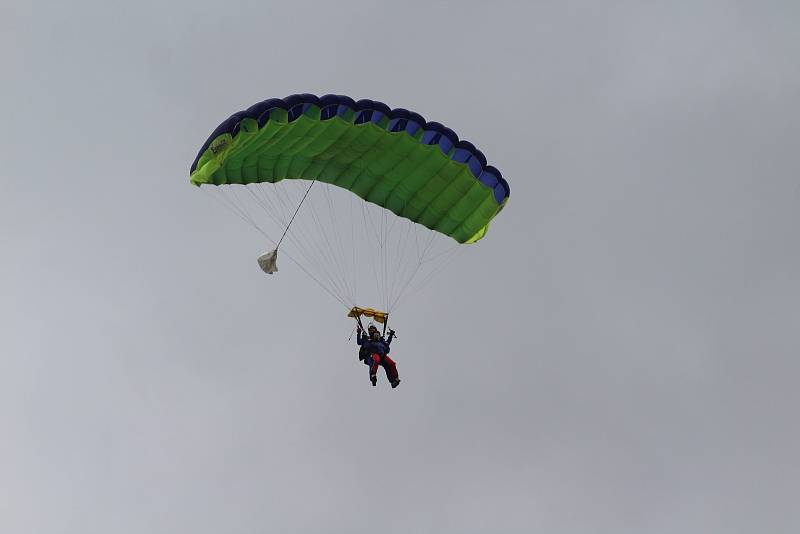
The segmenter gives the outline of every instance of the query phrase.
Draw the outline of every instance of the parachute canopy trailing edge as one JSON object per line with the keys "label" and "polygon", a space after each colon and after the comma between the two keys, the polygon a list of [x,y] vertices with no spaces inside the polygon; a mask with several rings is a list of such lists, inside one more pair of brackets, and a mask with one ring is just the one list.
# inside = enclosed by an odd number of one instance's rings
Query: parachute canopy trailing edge
{"label": "parachute canopy trailing edge", "polygon": [[350,191],[364,200],[462,243],[473,243],[485,235],[491,220],[503,209],[510,195],[509,185],[497,169],[487,164],[486,158],[474,145],[459,138],[452,130],[436,122],[427,122],[421,115],[401,108],[391,109],[383,103],[371,100],[355,101],[347,96],[299,94],[282,99],[269,99],[236,113],[218,126],[203,145],[191,167],[191,182],[196,185],[275,183],[285,179],[318,180]]}

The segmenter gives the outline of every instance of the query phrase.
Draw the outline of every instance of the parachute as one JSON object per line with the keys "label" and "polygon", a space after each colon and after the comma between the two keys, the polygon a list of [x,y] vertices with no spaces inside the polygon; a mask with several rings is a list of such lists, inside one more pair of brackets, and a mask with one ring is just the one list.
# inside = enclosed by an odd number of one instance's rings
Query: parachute
{"label": "parachute", "polygon": [[[275,249],[258,258],[264,272],[275,273],[278,249],[353,314],[363,312],[386,321],[390,312],[408,295],[420,290],[465,247],[484,238],[492,219],[506,206],[510,193],[509,185],[478,149],[441,124],[427,121],[419,114],[401,108],[391,109],[380,101],[356,100],[346,96],[300,94],[281,99],[269,99],[232,115],[212,132],[190,167],[190,182],[210,193],[274,244]],[[363,280],[375,280],[375,291],[367,298],[382,307],[383,311],[358,307]]]}

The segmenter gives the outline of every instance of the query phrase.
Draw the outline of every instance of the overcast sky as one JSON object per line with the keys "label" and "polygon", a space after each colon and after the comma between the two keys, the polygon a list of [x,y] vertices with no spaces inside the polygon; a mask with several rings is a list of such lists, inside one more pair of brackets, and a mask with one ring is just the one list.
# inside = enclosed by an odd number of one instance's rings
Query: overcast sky
{"label": "overcast sky", "polygon": [[[800,9],[797,2],[505,2],[41,1],[3,0],[0,11],[0,531],[11,534],[497,533],[795,533],[800,531],[800,430],[798,381],[800,345],[800,155]],[[413,109],[452,128],[482,148],[511,184],[511,201],[470,255],[396,312],[394,354],[404,382],[397,390],[370,387],[339,306],[289,262],[271,279],[253,261],[266,247],[260,236],[188,183],[188,167],[211,130],[231,113],[259,101],[296,92],[341,93]]]}

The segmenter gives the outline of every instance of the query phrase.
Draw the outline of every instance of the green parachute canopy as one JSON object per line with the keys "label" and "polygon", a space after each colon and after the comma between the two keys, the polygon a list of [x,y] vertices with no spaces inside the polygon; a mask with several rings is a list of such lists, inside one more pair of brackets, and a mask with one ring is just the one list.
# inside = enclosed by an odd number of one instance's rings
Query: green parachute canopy
{"label": "green parachute canopy", "polygon": [[327,96],[319,99],[310,95],[298,95],[281,100],[268,100],[232,117],[206,143],[191,172],[191,181],[197,185],[245,184],[259,182],[276,182],[286,179],[314,179],[349,190],[365,200],[463,243],[474,242],[484,236],[491,220],[504,207],[509,195],[508,185],[497,170],[481,164],[482,155],[469,143],[460,142],[452,131],[404,110],[384,111],[385,106],[371,101],[354,102],[346,97]]}
{"label": "green parachute canopy", "polygon": [[[235,188],[222,197],[227,206],[280,246],[281,240],[272,239],[284,228],[285,234],[312,187],[295,189],[277,186],[283,181],[327,184],[323,192],[310,195],[310,215],[301,213],[288,235],[298,247],[291,252],[306,272],[351,310],[355,305],[357,280],[353,280],[358,254],[346,251],[345,242],[363,248],[359,243],[370,242],[382,252],[366,251],[373,262],[377,287],[387,314],[416,276],[445,253],[434,251],[433,237],[420,236],[418,225],[463,244],[473,243],[484,237],[492,219],[503,209],[511,193],[507,182],[474,145],[460,139],[452,130],[410,111],[369,100],[355,101],[347,96],[302,94],[264,101],[231,116],[215,130],[201,148],[191,168],[191,183],[200,186],[242,186],[248,193],[237,194]],[[271,235],[259,225],[241,200],[249,195],[276,224]],[[351,214],[360,210],[350,202],[350,229],[340,224],[347,216],[347,198],[335,200],[336,194],[329,186],[355,195],[373,207],[361,207],[362,220]],[[386,217],[389,212],[410,222],[404,225]],[[365,232],[365,239],[355,240],[356,228]],[[410,263],[410,268],[397,267],[398,263]],[[391,237],[396,228],[405,234]]]}

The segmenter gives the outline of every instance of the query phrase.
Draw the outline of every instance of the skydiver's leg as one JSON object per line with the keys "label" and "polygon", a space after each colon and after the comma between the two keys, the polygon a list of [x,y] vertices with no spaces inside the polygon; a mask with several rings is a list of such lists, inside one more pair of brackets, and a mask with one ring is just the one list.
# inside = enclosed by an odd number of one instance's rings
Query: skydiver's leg
{"label": "skydiver's leg", "polygon": [[385,359],[382,366],[383,367],[386,375],[387,380],[390,382],[393,380],[392,373],[389,366],[386,361]]}
{"label": "skydiver's leg", "polygon": [[370,379],[375,386],[377,379],[376,375],[378,366],[381,364],[381,356],[378,354],[373,354],[372,357],[373,362],[370,368]]}
{"label": "skydiver's leg", "polygon": [[391,383],[398,379],[398,372],[396,367],[396,363],[389,357],[385,356],[382,361],[387,377],[387,378]]}
{"label": "skydiver's leg", "polygon": [[376,385],[376,379],[374,382],[372,379],[373,375],[372,373],[372,369],[374,362],[372,357],[371,355],[367,357],[363,360],[363,362],[366,366],[367,364],[370,381],[374,384],[372,385]]}

